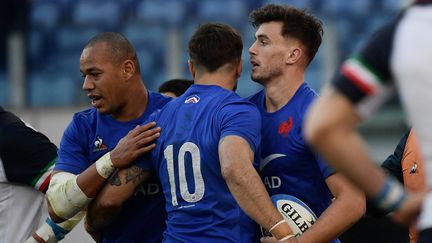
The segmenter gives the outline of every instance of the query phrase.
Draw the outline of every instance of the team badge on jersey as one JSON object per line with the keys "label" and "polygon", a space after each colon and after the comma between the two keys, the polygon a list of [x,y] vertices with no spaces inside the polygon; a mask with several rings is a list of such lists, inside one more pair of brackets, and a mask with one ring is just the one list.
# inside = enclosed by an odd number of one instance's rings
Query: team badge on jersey
{"label": "team badge on jersey", "polygon": [[192,96],[187,97],[184,103],[198,103],[200,101],[200,97],[196,95],[192,95]]}
{"label": "team badge on jersey", "polygon": [[289,121],[284,121],[280,123],[278,129],[278,133],[284,137],[287,137],[293,126],[293,118],[290,116],[288,120]]}
{"label": "team badge on jersey", "polygon": [[98,136],[97,137],[95,141],[94,140],[94,145],[93,152],[95,152],[102,151],[107,149],[107,145],[103,143],[103,139]]}

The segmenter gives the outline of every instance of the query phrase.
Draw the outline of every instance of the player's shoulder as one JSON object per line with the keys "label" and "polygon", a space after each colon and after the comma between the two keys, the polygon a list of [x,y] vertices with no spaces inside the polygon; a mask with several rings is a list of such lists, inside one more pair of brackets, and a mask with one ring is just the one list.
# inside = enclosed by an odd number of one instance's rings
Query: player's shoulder
{"label": "player's shoulder", "polygon": [[247,100],[257,105],[258,105],[264,102],[264,100],[265,94],[264,89],[263,89],[258,92],[245,98]]}
{"label": "player's shoulder", "polygon": [[166,96],[156,92],[150,91],[148,91],[149,96],[148,96],[151,103],[152,103],[158,108],[160,108],[172,100],[173,100],[173,98]]}
{"label": "player's shoulder", "polygon": [[98,115],[97,109],[93,108],[86,108],[86,109],[79,111],[75,113],[74,112],[73,119],[75,121],[89,121],[93,119]]}
{"label": "player's shoulder", "polygon": [[250,100],[246,98],[243,98],[237,95],[236,93],[232,92],[233,94],[228,95],[220,104],[219,106],[219,110],[230,110],[236,112],[236,113],[241,112],[246,112],[255,113],[259,116],[260,112],[256,104],[254,103]]}

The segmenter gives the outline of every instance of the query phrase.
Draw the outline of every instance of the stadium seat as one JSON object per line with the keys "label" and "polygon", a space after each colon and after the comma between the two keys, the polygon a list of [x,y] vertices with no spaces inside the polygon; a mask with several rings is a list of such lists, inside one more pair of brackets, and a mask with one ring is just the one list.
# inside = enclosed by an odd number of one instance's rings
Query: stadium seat
{"label": "stadium seat", "polygon": [[34,1],[30,13],[30,19],[31,27],[48,31],[53,30],[57,25],[61,16],[60,15],[60,11],[58,7],[55,3],[46,1]]}
{"label": "stadium seat", "polygon": [[141,74],[145,75],[149,74],[150,76],[151,74],[154,70],[155,66],[155,64],[154,60],[156,59],[153,54],[150,50],[140,49],[138,50],[137,51],[137,55],[139,60],[140,66]]}
{"label": "stadium seat", "polygon": [[29,105],[34,107],[45,106],[67,106],[74,105],[75,100],[76,96],[76,87],[77,83],[73,81],[70,77],[64,75],[58,74],[53,74],[49,72],[37,72],[32,75],[29,80],[28,99]]}
{"label": "stadium seat", "polygon": [[62,28],[58,30],[56,37],[56,43],[59,51],[66,52],[80,52],[88,40],[95,35],[101,31],[95,27],[91,27],[77,26],[70,25]]}
{"label": "stadium seat", "polygon": [[0,105],[8,105],[9,103],[9,84],[7,81],[6,76],[6,72],[2,70],[0,70]]}
{"label": "stadium seat", "polygon": [[222,21],[228,24],[232,25],[237,28],[241,28],[245,24],[248,14],[249,10],[247,5],[244,1],[238,0],[222,0],[218,1],[208,0],[203,0],[198,3],[197,16],[199,22],[219,21],[220,22]]}
{"label": "stadium seat", "polygon": [[186,8],[185,4],[181,1],[171,0],[162,1],[156,0],[145,0],[137,5],[136,10],[136,18],[147,23],[154,23],[166,25],[176,25],[180,26],[185,18]]}
{"label": "stadium seat", "polygon": [[309,10],[313,9],[314,7],[314,1],[312,0],[264,0],[263,4],[275,3],[276,4],[284,4],[298,8],[305,8]]}
{"label": "stadium seat", "polygon": [[89,26],[99,27],[99,29],[108,30],[113,30],[117,29],[120,24],[121,16],[121,8],[117,1],[110,1],[88,0],[81,0],[75,5],[75,9],[73,11],[72,21],[75,24],[83,26]]}
{"label": "stadium seat", "polygon": [[327,17],[333,18],[348,17],[355,17],[364,16],[374,10],[371,0],[353,0],[349,1],[331,0],[326,0],[325,3],[321,5],[321,13]]}
{"label": "stadium seat", "polygon": [[145,48],[145,49],[156,53],[162,56],[165,48],[166,31],[168,30],[161,25],[153,24],[148,24],[144,22],[140,21],[134,21],[132,22],[127,22],[123,30],[121,31],[137,49]]}

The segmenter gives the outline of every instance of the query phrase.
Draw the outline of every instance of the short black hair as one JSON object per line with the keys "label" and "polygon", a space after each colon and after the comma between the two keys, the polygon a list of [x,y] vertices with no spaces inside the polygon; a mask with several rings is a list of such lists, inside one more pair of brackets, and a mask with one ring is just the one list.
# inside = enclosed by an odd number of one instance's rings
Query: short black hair
{"label": "short black hair", "polygon": [[268,4],[251,12],[249,16],[250,21],[255,28],[259,27],[261,24],[274,21],[283,23],[281,36],[288,37],[293,37],[301,41],[307,48],[308,63],[311,62],[317,52],[322,41],[323,31],[322,22],[304,9],[299,9],[286,5]]}
{"label": "short black hair", "polygon": [[193,80],[183,79],[173,79],[165,81],[161,86],[160,86],[158,91],[161,93],[170,92],[174,93],[176,96],[177,97],[181,96],[193,83]]}
{"label": "short black hair", "polygon": [[126,37],[119,33],[115,32],[103,32],[98,34],[89,40],[85,46],[85,48],[91,47],[99,43],[106,43],[111,49],[110,55],[111,54],[114,62],[119,63],[127,59],[134,61],[136,68],[137,72],[140,73],[140,66],[138,58],[136,54],[136,50]]}
{"label": "short black hair", "polygon": [[224,65],[230,63],[240,63],[243,48],[243,44],[241,36],[239,32],[229,25],[218,23],[208,23],[199,26],[190,39],[188,46],[188,50],[192,63],[198,66],[203,66],[207,71],[212,72]]}

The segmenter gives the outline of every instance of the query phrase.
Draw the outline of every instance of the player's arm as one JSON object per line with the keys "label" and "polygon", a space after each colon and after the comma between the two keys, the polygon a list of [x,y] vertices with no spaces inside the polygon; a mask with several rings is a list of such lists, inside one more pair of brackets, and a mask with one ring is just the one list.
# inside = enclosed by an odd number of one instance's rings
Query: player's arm
{"label": "player's arm", "polygon": [[125,201],[133,195],[137,187],[148,178],[150,177],[150,172],[145,171],[136,165],[131,165],[133,166],[116,171],[108,181],[108,182],[102,189],[95,199],[88,206],[85,226],[87,231],[93,236],[98,234],[102,229],[111,223],[120,212]]}
{"label": "player's arm", "polygon": [[[252,164],[254,154],[247,141],[239,136],[231,135],[222,138],[219,143],[219,155],[222,174],[232,194],[242,209],[256,222],[268,230],[272,229],[271,233],[279,240],[287,236],[292,235],[292,231],[284,220],[282,216],[273,205],[258,174]],[[296,242],[295,237],[291,237],[287,242],[291,241]],[[279,224],[279,222],[284,222]]]}
{"label": "player's arm", "polygon": [[397,184],[395,181],[385,175],[386,174],[375,165],[369,156],[365,145],[356,130],[356,126],[359,122],[360,118],[350,100],[345,96],[331,88],[327,88],[323,93],[321,97],[312,105],[305,123],[304,135],[306,139],[330,165],[343,174],[366,193],[366,195],[373,199],[378,206],[385,210],[391,211],[399,208],[402,216],[399,220],[405,221],[414,216],[420,204],[421,196],[417,197],[409,197],[409,200],[405,200],[405,196],[402,185]]}
{"label": "player's arm", "polygon": [[326,210],[322,213],[318,219],[310,229],[300,236],[299,241],[304,243],[311,242],[329,242],[337,237],[350,227],[364,215],[366,208],[364,194],[356,188],[344,177],[340,173],[335,173],[326,178],[326,183],[335,198]]}
{"label": "player's arm", "polygon": [[67,234],[79,223],[85,214],[85,211],[81,211],[73,217],[63,222],[58,224],[54,222],[48,217],[44,223],[35,231],[32,234],[24,243],[47,243],[47,242],[51,243],[61,241],[65,236]]}
{"label": "player's arm", "polygon": [[53,175],[47,194],[49,213],[54,222],[58,223],[63,221],[72,217],[84,208],[97,194],[104,185],[106,180],[116,168],[122,168],[126,167],[130,164],[137,158],[146,152],[154,148],[155,145],[151,142],[155,140],[159,135],[160,128],[155,128],[155,123],[153,122],[142,126],[139,126],[129,132],[125,137],[121,139],[117,145],[112,151],[107,153],[80,174],[71,176],[70,173],[58,172]]}
{"label": "player's arm", "polygon": [[356,131],[356,126],[359,122],[360,118],[357,114],[353,105],[347,98],[331,88],[325,90],[320,98],[317,99],[311,107],[306,120],[305,125],[304,134],[306,139],[332,167],[346,175],[350,179],[370,196],[376,195],[380,190],[375,185],[382,185],[385,180],[385,176],[372,161],[368,155],[367,148]]}

